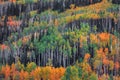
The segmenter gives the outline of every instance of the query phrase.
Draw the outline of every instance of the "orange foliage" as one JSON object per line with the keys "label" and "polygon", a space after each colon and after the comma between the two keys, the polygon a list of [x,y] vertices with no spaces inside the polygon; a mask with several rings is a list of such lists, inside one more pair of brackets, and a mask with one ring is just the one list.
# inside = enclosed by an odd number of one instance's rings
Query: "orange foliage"
{"label": "orange foliage", "polygon": [[1,73],[5,73],[6,67],[4,66],[2,66],[1,71]]}
{"label": "orange foliage", "polygon": [[8,46],[4,44],[3,44],[1,45],[0,46],[1,50],[4,50],[8,48]]}
{"label": "orange foliage", "polygon": [[80,36],[80,46],[81,48],[84,44],[83,43],[87,41],[87,37],[85,36]]}
{"label": "orange foliage", "polygon": [[19,74],[20,76],[20,80],[24,80],[24,71],[22,69]]}
{"label": "orange foliage", "polygon": [[65,71],[65,69],[61,67],[59,68],[51,68],[50,73],[50,78],[48,79],[53,80],[60,80],[60,78],[64,75]]}
{"label": "orange foliage", "polygon": [[116,62],[115,64],[115,68],[118,70],[120,67],[120,66],[119,62]]}
{"label": "orange foliage", "polygon": [[8,18],[7,25],[8,26],[12,28],[16,28],[20,26],[21,22],[22,21],[16,21],[15,18],[17,17],[13,16],[9,16]]}
{"label": "orange foliage", "polygon": [[55,69],[51,68],[50,71],[50,77],[49,75],[50,79],[51,80],[55,80],[55,74],[56,76],[55,71]]}
{"label": "orange foliage", "polygon": [[65,71],[65,68],[61,67],[60,68],[56,68],[48,66],[44,67],[38,67],[34,70],[31,72],[31,76],[32,74],[35,79],[36,80],[40,79],[40,78],[54,80],[60,80],[60,78],[64,75]]}
{"label": "orange foliage", "polygon": [[101,41],[108,41],[110,36],[110,34],[103,32],[105,33],[102,33],[98,34],[98,38],[99,37]]}
{"label": "orange foliage", "polygon": [[[94,34],[90,34],[90,40],[93,45],[94,43],[105,47],[107,45],[110,43],[110,39],[112,39],[112,46],[116,46],[115,45],[117,41],[117,38],[113,35],[109,33],[105,32],[103,32],[96,35]],[[105,52],[108,53],[107,49],[108,50],[106,47]]]}
{"label": "orange foliage", "polygon": [[27,41],[28,43],[28,38],[27,37],[23,37],[22,39],[22,43],[25,44],[26,44]]}
{"label": "orange foliage", "polygon": [[21,22],[22,21],[9,21],[8,20],[7,25],[12,27],[16,27],[20,26]]}
{"label": "orange foliage", "polygon": [[19,80],[30,80],[28,79],[33,78],[35,80],[43,79],[44,80],[60,80],[62,76],[63,76],[65,72],[65,68],[62,67],[56,68],[48,66],[44,67],[38,67],[32,71],[31,72],[23,71],[25,70],[17,71],[15,64],[10,65],[12,66],[5,65],[7,66],[2,66],[1,72],[0,73],[4,74],[5,75],[5,79],[7,80],[9,80],[7,79],[11,77],[13,80],[16,79],[17,76],[17,80],[19,77]]}
{"label": "orange foliage", "polygon": [[105,32],[103,33],[98,34],[98,36],[100,40],[100,42],[104,44],[105,45],[109,43],[110,38],[110,34]]}
{"label": "orange foliage", "polygon": [[102,59],[106,58],[106,54],[107,55],[103,48],[98,49],[100,50],[96,50],[97,54],[97,56],[101,59]]}
{"label": "orange foliage", "polygon": [[8,21],[12,21],[13,19],[12,15],[11,17],[10,15],[8,18]]}
{"label": "orange foliage", "polygon": [[85,54],[85,55],[84,59],[87,60],[90,58],[90,54],[89,53]]}
{"label": "orange foliage", "polygon": [[32,76],[33,76],[35,80],[41,79],[41,74],[42,76],[41,69],[42,68],[38,67],[30,73],[31,75]]}
{"label": "orange foliage", "polygon": [[103,48],[101,48],[98,50],[97,51],[98,54],[103,54]]}
{"label": "orange foliage", "polygon": [[24,71],[23,78],[24,76],[24,80],[30,79],[29,78],[29,73],[26,71]]}
{"label": "orange foliage", "polygon": [[17,1],[15,0],[8,0],[11,2],[15,3]]}
{"label": "orange foliage", "polygon": [[15,64],[12,64],[11,67],[11,76],[15,77],[14,76],[16,75],[16,71]]}
{"label": "orange foliage", "polygon": [[29,41],[30,38],[27,36],[22,38],[22,43],[25,44]]}
{"label": "orange foliage", "polygon": [[57,26],[58,26],[59,23],[57,19],[56,18],[54,23],[56,27]]}
{"label": "orange foliage", "polygon": [[109,60],[105,58],[103,60],[103,64],[105,65],[109,65]]}
{"label": "orange foliage", "polygon": [[6,79],[8,79],[10,75],[10,67],[7,65],[6,64],[5,76]]}
{"label": "orange foliage", "polygon": [[107,53],[108,53],[108,48],[105,48],[104,52]]}
{"label": "orange foliage", "polygon": [[65,71],[65,68],[61,67],[59,69],[58,67],[59,74],[59,78],[60,78],[64,75]]}

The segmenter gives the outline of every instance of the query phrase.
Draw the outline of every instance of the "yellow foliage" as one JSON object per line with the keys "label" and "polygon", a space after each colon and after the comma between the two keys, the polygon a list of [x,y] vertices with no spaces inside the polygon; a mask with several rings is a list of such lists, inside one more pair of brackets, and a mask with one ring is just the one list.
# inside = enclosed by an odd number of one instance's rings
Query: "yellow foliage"
{"label": "yellow foliage", "polygon": [[95,60],[94,63],[94,69],[96,69],[100,66],[101,62],[101,60]]}
{"label": "yellow foliage", "polygon": [[72,9],[76,8],[75,7],[75,4],[71,4],[70,7]]}
{"label": "yellow foliage", "polygon": [[57,19],[56,18],[54,23],[56,27],[57,25],[58,27],[59,23]]}
{"label": "yellow foliage", "polygon": [[36,27],[40,26],[39,22],[35,21],[34,24],[35,28]]}
{"label": "yellow foliage", "polygon": [[67,15],[66,20],[68,23],[72,22],[72,16],[68,16]]}
{"label": "yellow foliage", "polygon": [[91,67],[87,62],[82,62],[80,65],[82,68],[84,72],[90,72],[88,73],[92,72]]}
{"label": "yellow foliage", "polygon": [[91,33],[90,35],[90,39],[91,43],[98,43],[98,39],[96,35]]}
{"label": "yellow foliage", "polygon": [[84,42],[87,42],[87,37],[85,36],[80,36],[80,46],[81,48],[84,44],[85,46]]}
{"label": "yellow foliage", "polygon": [[71,22],[72,17],[75,16],[75,18],[72,18],[76,20],[80,19],[80,17],[84,17],[86,19],[92,19],[90,18],[95,19],[101,18],[99,14],[100,13],[102,12],[100,11],[105,12],[102,17],[104,17],[108,16],[112,18],[114,18],[115,17],[113,13],[107,12],[107,8],[111,6],[112,6],[112,4],[106,0],[103,0],[99,3],[98,3],[86,6],[82,7],[76,7],[76,9],[74,4],[71,4],[70,8],[71,6],[71,8],[65,11],[64,14],[71,14],[71,12],[74,13],[72,12],[84,11],[82,13],[78,13],[78,14],[71,15],[71,19],[69,16],[69,19],[67,15],[66,19],[67,17],[67,22]]}
{"label": "yellow foliage", "polygon": [[114,63],[111,59],[109,62],[110,64],[109,63],[110,67],[110,70],[113,70],[114,68]]}

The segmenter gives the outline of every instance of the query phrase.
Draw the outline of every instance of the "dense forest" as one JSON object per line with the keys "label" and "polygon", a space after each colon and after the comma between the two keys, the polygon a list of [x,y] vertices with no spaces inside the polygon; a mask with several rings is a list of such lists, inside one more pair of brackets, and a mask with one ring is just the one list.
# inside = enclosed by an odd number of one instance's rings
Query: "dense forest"
{"label": "dense forest", "polygon": [[0,80],[120,80],[120,0],[0,0]]}

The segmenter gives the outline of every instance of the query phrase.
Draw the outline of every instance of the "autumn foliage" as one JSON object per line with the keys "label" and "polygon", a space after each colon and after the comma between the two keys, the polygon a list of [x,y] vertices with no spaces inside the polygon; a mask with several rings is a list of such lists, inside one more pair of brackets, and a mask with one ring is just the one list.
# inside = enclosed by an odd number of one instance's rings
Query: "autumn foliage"
{"label": "autumn foliage", "polygon": [[[102,0],[101,2],[93,4],[95,0],[89,0],[88,3],[92,5],[80,6],[75,5],[77,4],[70,4],[66,7],[65,7],[68,0],[64,0],[62,4],[63,8],[55,3],[59,4],[62,0],[8,0],[0,0],[0,15],[0,43],[1,41],[0,48],[0,78],[2,74],[4,80],[120,80],[120,35],[118,28],[119,28],[119,20],[118,7],[120,6],[111,3],[112,0]],[[85,0],[70,0],[72,2],[83,1]],[[98,24],[100,27],[94,30],[93,26],[97,26]],[[47,10],[47,6],[51,6],[51,10]],[[37,1],[40,3],[38,6]],[[62,9],[56,9],[60,7]],[[13,11],[12,13],[8,11]],[[84,23],[81,25],[82,21]],[[44,1],[44,4],[41,4]],[[60,10],[63,9],[63,12]],[[86,21],[88,24],[86,25]],[[53,7],[58,6],[55,8]]]}
{"label": "autumn foliage", "polygon": [[7,45],[3,44],[2,45],[1,43],[0,48],[2,51],[9,48]]}
{"label": "autumn foliage", "polygon": [[[45,80],[49,79],[50,80],[60,80],[62,76],[63,76],[65,72],[65,68],[62,67],[56,68],[48,66],[44,67],[37,67],[34,69],[33,70],[31,69],[33,71],[28,72],[28,71],[21,69],[23,70],[18,71],[17,68],[16,64],[12,64],[11,66],[7,65],[6,66],[2,66],[2,68],[0,72],[0,74],[4,74],[5,76],[5,78],[3,79],[9,80],[7,79],[17,80],[15,79],[20,80],[31,80],[29,79],[37,80],[41,79]],[[30,68],[32,68],[32,66],[30,65],[27,66]],[[34,63],[29,63],[32,64]]]}
{"label": "autumn foliage", "polygon": [[15,3],[17,1],[15,0],[11,0],[9,1]]}

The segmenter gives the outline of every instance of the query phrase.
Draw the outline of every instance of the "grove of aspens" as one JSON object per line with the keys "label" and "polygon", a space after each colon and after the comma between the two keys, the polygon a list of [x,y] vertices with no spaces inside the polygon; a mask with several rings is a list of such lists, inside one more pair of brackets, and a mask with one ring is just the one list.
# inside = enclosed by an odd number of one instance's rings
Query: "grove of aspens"
{"label": "grove of aspens", "polygon": [[120,80],[120,0],[0,0],[0,80]]}

